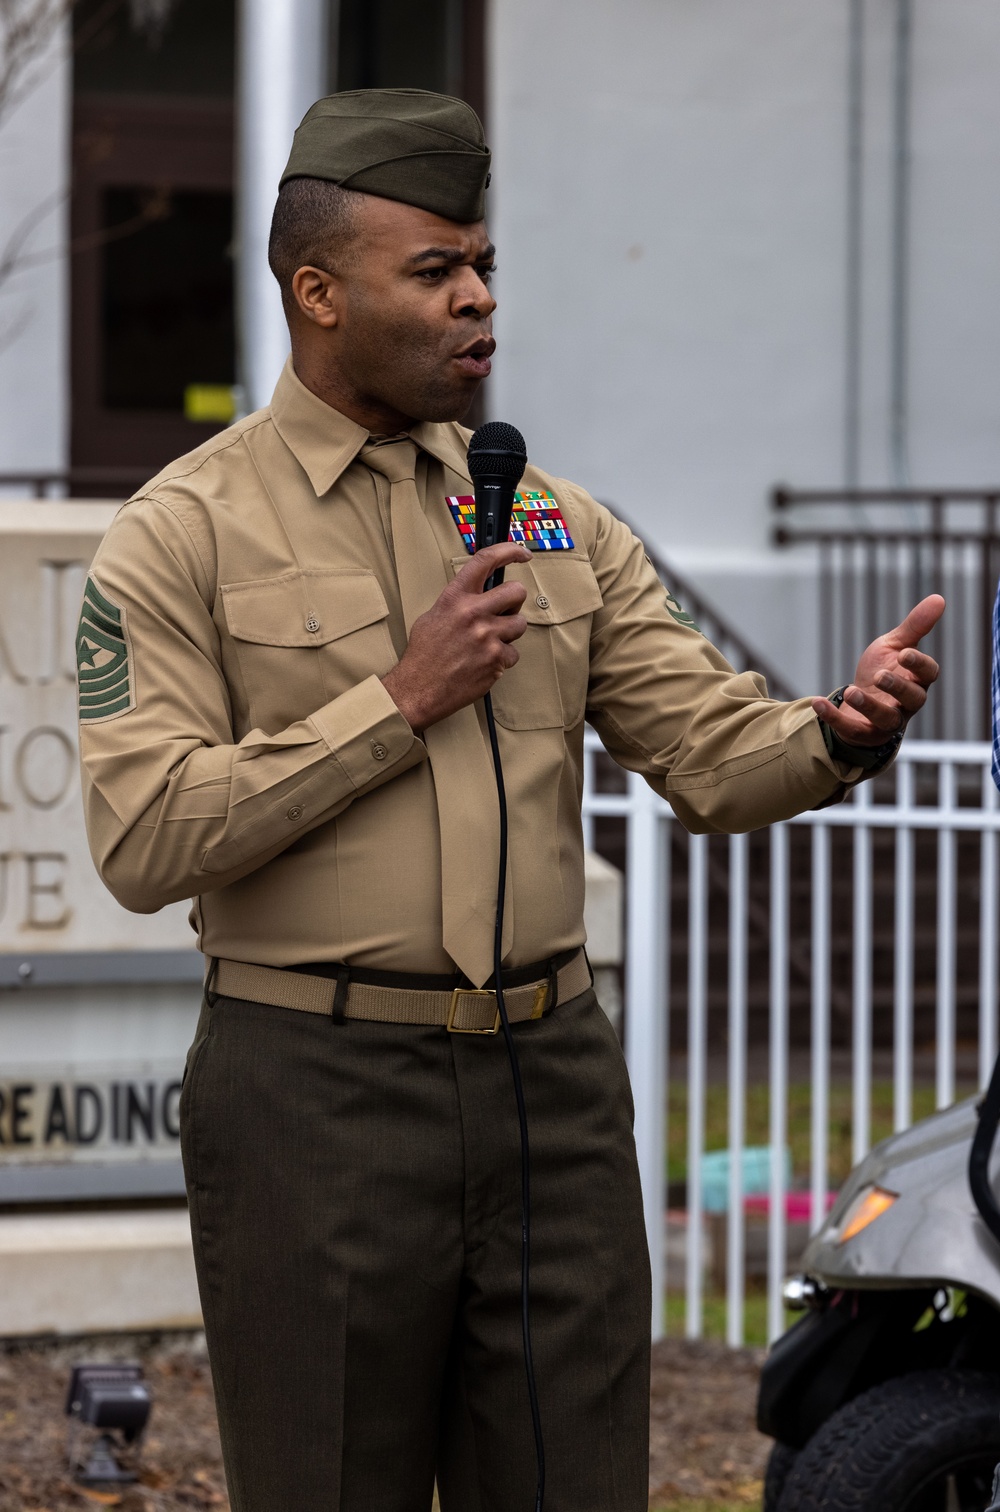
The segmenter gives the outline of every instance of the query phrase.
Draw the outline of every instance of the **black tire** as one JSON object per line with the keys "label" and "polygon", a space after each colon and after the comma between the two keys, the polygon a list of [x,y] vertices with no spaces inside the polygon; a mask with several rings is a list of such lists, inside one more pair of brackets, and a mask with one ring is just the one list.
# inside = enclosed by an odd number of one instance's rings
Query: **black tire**
{"label": "black tire", "polygon": [[799,1455],[799,1451],[777,1440],[769,1456],[765,1473],[763,1495],[762,1512],[778,1512],[780,1500],[787,1478]]}
{"label": "black tire", "polygon": [[994,1466],[1000,1458],[1000,1377],[960,1369],[913,1372],[870,1389],[835,1413],[802,1450],[788,1474],[780,1503],[781,1512],[929,1512],[983,1512],[989,1503]]}

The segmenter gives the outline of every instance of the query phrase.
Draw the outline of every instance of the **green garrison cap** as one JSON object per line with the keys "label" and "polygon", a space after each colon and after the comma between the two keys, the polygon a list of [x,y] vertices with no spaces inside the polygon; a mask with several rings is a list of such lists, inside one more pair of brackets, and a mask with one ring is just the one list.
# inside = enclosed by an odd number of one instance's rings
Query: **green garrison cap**
{"label": "green garrison cap", "polygon": [[455,98],[417,89],[370,89],[338,93],[320,99],[310,108],[297,130],[281,183],[297,177],[328,179],[344,187],[407,203],[463,224],[483,219],[491,156],[479,118],[469,105]]}

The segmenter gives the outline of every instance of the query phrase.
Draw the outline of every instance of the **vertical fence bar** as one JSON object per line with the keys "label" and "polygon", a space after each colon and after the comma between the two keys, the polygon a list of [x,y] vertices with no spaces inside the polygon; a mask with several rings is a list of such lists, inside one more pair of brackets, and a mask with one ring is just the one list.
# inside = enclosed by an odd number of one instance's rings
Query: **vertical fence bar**
{"label": "vertical fence bar", "polygon": [[949,605],[957,606],[958,612],[953,621],[952,656],[953,676],[947,680],[953,701],[947,726],[956,739],[973,740],[976,732],[975,707],[976,683],[982,679],[981,670],[977,679],[974,658],[978,646],[974,628],[976,623],[974,597],[975,581],[970,571],[969,542],[963,538],[954,542],[951,553],[951,581],[945,591]]}
{"label": "vertical fence bar", "polygon": [[706,836],[691,836],[689,843],[689,886],[688,1105],[686,1297],[685,1333],[688,1338],[701,1337],[703,1323],[703,1223],[702,1162],[705,1138],[705,1107],[707,1063],[708,840]]}
{"label": "vertical fence bar", "polygon": [[627,957],[625,1050],[632,1088],[635,1111],[634,1129],[652,1274],[652,1335],[655,1340],[663,1336],[664,1163],[666,1044],[666,981],[665,946],[668,930],[668,897],[664,889],[662,805],[642,778],[630,773],[627,821]]}
{"label": "vertical fence bar", "polygon": [[771,1151],[768,1227],[767,1342],[773,1341],[783,1331],[784,1317],[782,1287],[784,1276],[786,1241],[785,1150],[787,1139],[788,1044],[788,973],[789,833],[786,825],[778,824],[771,828],[770,879],[770,989],[769,1118]]}
{"label": "vertical fence bar", "polygon": [[[986,1087],[997,1053],[998,974],[998,863],[996,831],[984,829],[981,836],[980,945],[979,1086]],[[998,806],[998,794],[988,765],[982,773],[982,806],[985,811],[995,812]]]}
{"label": "vertical fence bar", "polygon": [[[872,1024],[872,837],[870,827],[859,822],[854,834],[853,873],[853,948],[852,971],[853,980],[852,1087],[852,1142],[853,1160],[856,1164],[867,1152],[870,1144],[870,1111]],[[853,801],[861,810],[871,805],[870,789],[862,787],[856,791]]]}
{"label": "vertical fence bar", "polygon": [[828,1179],[830,1022],[830,943],[831,921],[830,858],[830,827],[821,823],[813,828],[812,835],[811,1070],[811,1232],[817,1232],[825,1216]]}
{"label": "vertical fence bar", "polygon": [[747,958],[747,918],[749,895],[748,841],[746,835],[733,835],[729,843],[729,994],[728,1106],[729,1184],[727,1218],[727,1290],[726,1339],[730,1347],[740,1347],[744,1341],[744,1202],[743,1155],[746,1119],[748,963]]}
{"label": "vertical fence bar", "polygon": [[[931,528],[928,542],[930,557],[931,591],[948,592],[943,576],[945,544],[945,499],[939,495],[931,495],[929,500],[931,520]],[[951,658],[950,641],[950,628],[942,620],[934,628],[926,643],[926,648],[946,671],[944,690],[946,694],[951,680],[946,674],[952,669],[947,665]],[[945,702],[940,698],[932,699],[929,706],[930,715],[930,734],[936,738],[943,738],[945,729],[944,716]]]}
{"label": "vertical fence bar", "polygon": [[[894,1083],[894,1128],[897,1132],[909,1127],[912,1120],[914,895],[914,831],[907,826],[896,830],[895,845],[893,1065]],[[913,763],[905,760],[897,764],[895,774],[897,807],[907,812],[913,809],[915,793],[915,769]]]}
{"label": "vertical fence bar", "polygon": [[936,1028],[936,1107],[943,1108],[954,1102],[955,1090],[956,988],[955,978],[956,952],[956,833],[948,824],[947,813],[955,808],[956,788],[956,768],[952,762],[942,762],[939,768],[938,795],[941,823],[938,839],[937,897]]}
{"label": "vertical fence bar", "polygon": [[996,577],[992,570],[992,548],[997,532],[996,497],[986,496],[983,501],[983,535],[977,543],[978,569],[978,603],[976,607],[976,622],[979,628],[979,637],[975,655],[976,717],[972,732],[973,739],[989,739],[991,732],[992,701],[990,672],[992,657],[992,605],[996,590]]}
{"label": "vertical fence bar", "polygon": [[835,569],[834,548],[831,542],[824,538],[819,542],[819,602],[820,674],[821,686],[828,690],[832,689],[835,636],[835,617],[834,575]]}
{"label": "vertical fence bar", "polygon": [[850,667],[852,660],[851,649],[864,643],[861,638],[857,621],[857,611],[859,579],[859,569],[857,553],[854,548],[853,535],[840,537],[840,554],[841,576],[838,588],[842,606],[841,619],[841,642],[838,667]]}
{"label": "vertical fence bar", "polygon": [[595,843],[595,819],[590,805],[597,791],[596,776],[596,752],[585,743],[583,761],[582,824],[584,848],[588,851],[593,851]]}

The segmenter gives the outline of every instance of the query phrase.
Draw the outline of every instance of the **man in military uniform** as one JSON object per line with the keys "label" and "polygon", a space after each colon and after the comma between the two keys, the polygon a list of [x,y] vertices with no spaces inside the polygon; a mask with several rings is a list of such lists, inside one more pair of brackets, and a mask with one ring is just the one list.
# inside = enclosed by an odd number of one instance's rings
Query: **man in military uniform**
{"label": "man in military uniform", "polygon": [[[270,254],[288,314],[292,351],[271,403],[160,473],[119,514],[95,558],[79,634],[84,792],[92,851],[103,878],[122,904],[141,913],[188,896],[210,977],[182,1097],[183,1142],[197,1263],[233,1508],[238,1512],[428,1512],[436,1476],[444,1512],[519,1512],[533,1505],[535,1466],[521,1349],[519,1139],[507,1059],[495,1026],[495,998],[472,994],[491,974],[499,814],[480,698],[492,689],[512,817],[503,976],[521,1064],[531,1136],[534,1354],[547,1455],[549,1512],[640,1512],[647,1499],[649,1276],[625,1068],[615,1036],[595,1001],[583,946],[582,748],[586,720],[624,767],[641,772],[693,831],[747,831],[835,799],[887,761],[937,669],[916,647],[944,606],[932,598],[864,653],[853,683],[836,699],[774,703],[755,674],[737,674],[667,597],[638,540],[580,488],[529,465],[523,481],[549,550],[507,543],[470,558],[462,528],[470,486],[462,418],[490,364],[493,254],[483,217],[490,158],[477,117],[461,102],[415,91],[364,91],[319,101],[297,132],[275,212]],[[488,574],[503,564],[507,582],[483,593]]]}

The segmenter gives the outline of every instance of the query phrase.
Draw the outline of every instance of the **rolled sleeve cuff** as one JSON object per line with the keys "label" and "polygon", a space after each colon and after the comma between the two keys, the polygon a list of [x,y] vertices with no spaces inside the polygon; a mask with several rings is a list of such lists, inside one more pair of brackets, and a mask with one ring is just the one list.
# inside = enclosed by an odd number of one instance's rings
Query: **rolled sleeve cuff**
{"label": "rolled sleeve cuff", "polygon": [[384,781],[389,772],[398,773],[426,759],[426,747],[416,736],[378,677],[373,675],[313,714],[311,720],[357,792]]}
{"label": "rolled sleeve cuff", "polygon": [[819,722],[809,702],[807,711],[803,709],[803,722],[789,734],[786,744],[787,754],[800,777],[807,786],[814,801],[813,807],[820,808],[841,801],[853,787],[865,778],[866,774],[863,768],[836,760],[828,753]]}

